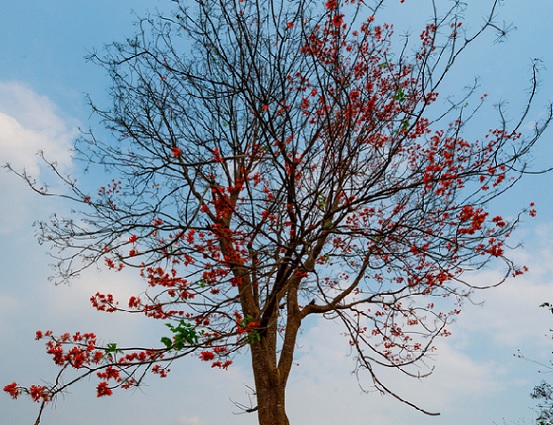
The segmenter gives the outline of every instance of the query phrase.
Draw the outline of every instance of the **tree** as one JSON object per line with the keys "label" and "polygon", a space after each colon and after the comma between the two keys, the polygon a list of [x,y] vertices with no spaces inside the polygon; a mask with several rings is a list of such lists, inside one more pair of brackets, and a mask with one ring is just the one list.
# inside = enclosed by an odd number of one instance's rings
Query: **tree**
{"label": "tree", "polygon": [[[534,423],[537,425],[549,425],[553,424],[553,386],[544,380],[542,380],[539,384],[535,386],[529,396],[534,400],[538,400],[537,405],[537,417]],[[515,356],[521,359],[533,362],[544,368],[538,372],[542,373],[549,373],[553,372],[553,362],[543,363],[527,357],[519,350]],[[544,302],[539,307],[546,308],[553,314],[553,305],[548,302]]]}
{"label": "tree", "polygon": [[[484,100],[476,83],[462,95],[440,103],[438,92],[464,50],[487,30],[495,30],[496,0],[481,28],[471,33],[462,25],[463,3],[454,0],[445,11],[432,1],[434,13],[418,37],[399,40],[379,17],[384,1],[198,0],[178,3],[174,15],[141,20],[137,35],[92,58],[110,72],[112,107],[91,106],[113,136],[104,140],[91,131],[76,142],[76,156],[115,177],[92,195],[50,161],[52,171],[66,184],[68,192],[59,194],[81,206],[73,219],[56,217],[39,225],[40,238],[57,248],[57,278],[64,282],[91,265],[103,264],[110,269],[135,268],[145,282],[145,290],[122,305],[110,294],[94,294],[91,305],[104,312],[138,312],[167,323],[168,331],[158,347],[126,349],[113,342],[102,347],[93,333],[61,334],[37,331],[37,339],[46,338],[47,350],[61,370],[52,385],[6,385],[3,390],[15,398],[25,392],[43,406],[76,382],[88,376],[98,377],[97,396],[111,395],[114,389],[138,387],[148,371],[164,377],[172,361],[193,355],[217,368],[227,369],[237,353],[250,352],[257,406],[252,407],[262,425],[288,425],[284,399],[299,331],[306,318],[313,316],[341,322],[360,369],[369,373],[376,388],[424,412],[380,381],[374,366],[390,367],[414,376],[437,337],[450,335],[446,327],[474,288],[469,273],[490,264],[504,266],[505,278],[525,272],[508,258],[505,244],[521,216],[509,220],[491,212],[491,201],[508,190],[525,173],[526,157],[551,120],[551,113],[528,134],[521,134],[536,89],[537,69],[534,65],[531,91],[520,118],[511,122],[498,106],[498,126],[477,139],[465,133]],[[15,171],[42,195],[53,195],[24,172]],[[521,214],[535,215],[532,206],[522,209]]]}
{"label": "tree", "polygon": [[553,422],[553,387],[543,380],[539,385],[535,386],[531,394],[531,397],[536,400],[540,400],[537,406],[539,410],[536,420],[536,425],[551,425]]}
{"label": "tree", "polygon": [[[538,407],[538,416],[536,419],[536,425],[549,425],[553,424],[553,386],[544,380],[540,384],[535,386],[530,396],[535,400],[538,400],[537,409]],[[551,373],[553,370],[553,363],[551,361],[547,364],[536,362],[537,363],[546,369],[539,372],[543,373]],[[540,307],[545,307],[553,314],[553,305],[545,301]],[[518,357],[521,358],[526,358],[519,352]]]}

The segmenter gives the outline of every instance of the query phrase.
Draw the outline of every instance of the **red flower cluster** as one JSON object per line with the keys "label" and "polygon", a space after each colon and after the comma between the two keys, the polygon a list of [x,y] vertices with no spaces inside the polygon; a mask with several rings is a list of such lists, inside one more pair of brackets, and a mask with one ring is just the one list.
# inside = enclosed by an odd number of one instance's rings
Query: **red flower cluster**
{"label": "red flower cluster", "polygon": [[182,150],[179,148],[175,146],[171,148],[171,152],[173,156],[173,157],[178,158],[182,155]]}
{"label": "red flower cluster", "polygon": [[27,389],[22,388],[18,386],[16,382],[7,385],[2,389],[14,399],[17,399],[18,397],[23,391],[29,394],[32,400],[36,402],[44,401],[46,402],[50,401],[50,394],[47,388],[43,386],[32,385]]}
{"label": "red flower cluster", "polygon": [[114,298],[112,294],[102,294],[98,292],[89,299],[93,307],[97,309],[98,311],[113,312],[117,310],[117,303]]}
{"label": "red flower cluster", "polygon": [[46,387],[41,386],[31,385],[29,389],[29,395],[31,396],[32,400],[36,402],[40,402],[41,400],[48,401],[49,401],[50,397]]}
{"label": "red flower cluster", "polygon": [[[96,336],[92,333],[88,333],[82,334],[78,332],[71,336],[67,333],[55,338],[54,337],[46,343],[47,353],[52,355],[54,362],[59,366],[71,365],[74,369],[79,369],[85,366],[96,365],[100,363],[104,355],[104,351],[96,348]],[[72,342],[77,343],[66,352],[62,346]]]}
{"label": "red flower cluster", "polygon": [[21,393],[19,388],[16,382],[14,382],[12,383],[7,385],[3,388],[3,392],[4,391],[10,395],[13,399],[17,399],[17,398],[20,394]]}
{"label": "red flower cluster", "polygon": [[213,360],[215,356],[213,352],[207,351],[203,351],[200,355],[200,360],[205,361],[209,361]]}
{"label": "red flower cluster", "polygon": [[100,382],[97,386],[97,397],[110,396],[114,393],[112,390],[109,386],[107,382]]}
{"label": "red flower cluster", "polygon": [[97,375],[99,378],[107,380],[112,379],[117,382],[121,382],[123,380],[121,379],[119,370],[112,366],[108,366],[103,372],[97,372]]}

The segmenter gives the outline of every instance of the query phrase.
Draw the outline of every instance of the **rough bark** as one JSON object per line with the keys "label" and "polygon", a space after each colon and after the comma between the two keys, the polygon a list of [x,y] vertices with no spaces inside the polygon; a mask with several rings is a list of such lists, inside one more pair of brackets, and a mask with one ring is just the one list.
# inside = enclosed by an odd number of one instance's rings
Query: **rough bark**
{"label": "rough bark", "polygon": [[285,407],[285,393],[286,381],[284,380],[280,370],[276,365],[274,359],[274,352],[266,347],[262,347],[260,343],[260,347],[252,348],[252,363],[258,406],[257,410],[259,425],[289,425],[289,421],[286,414]]}

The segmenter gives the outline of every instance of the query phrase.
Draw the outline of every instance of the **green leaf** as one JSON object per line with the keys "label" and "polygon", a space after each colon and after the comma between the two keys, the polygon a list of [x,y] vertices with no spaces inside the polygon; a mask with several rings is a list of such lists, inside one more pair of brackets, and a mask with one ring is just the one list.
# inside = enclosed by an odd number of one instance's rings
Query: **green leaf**
{"label": "green leaf", "polygon": [[258,342],[260,341],[261,337],[258,331],[254,329],[248,333],[244,339],[246,343],[251,345],[252,344],[257,341]]}
{"label": "green leaf", "polygon": [[176,327],[169,323],[165,324],[170,330],[174,335],[173,339],[166,337],[161,338],[161,342],[168,348],[171,348],[177,351],[181,350],[187,345],[192,345],[197,344],[199,339],[198,335],[194,326],[181,320]]}
{"label": "green leaf", "polygon": [[317,200],[317,206],[319,209],[324,211],[326,203],[326,198],[322,193],[318,195]]}
{"label": "green leaf", "polygon": [[107,353],[105,354],[119,353],[123,353],[123,351],[122,350],[117,348],[117,344],[115,343],[108,343],[106,348],[103,350]]}
{"label": "green leaf", "polygon": [[173,347],[176,351],[179,351],[183,349],[185,345],[185,341],[182,335],[179,334],[175,336],[175,341]]}
{"label": "green leaf", "polygon": [[173,344],[170,338],[166,337],[162,337],[161,340],[161,341],[168,349],[172,348]]}
{"label": "green leaf", "polygon": [[401,102],[403,102],[406,100],[406,96],[404,91],[401,87],[396,90],[396,95],[394,96],[394,100]]}

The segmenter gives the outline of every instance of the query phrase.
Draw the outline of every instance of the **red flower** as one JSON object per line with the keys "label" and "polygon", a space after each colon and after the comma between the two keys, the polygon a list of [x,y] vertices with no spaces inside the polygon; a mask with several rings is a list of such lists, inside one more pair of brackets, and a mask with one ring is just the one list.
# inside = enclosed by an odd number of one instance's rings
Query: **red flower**
{"label": "red flower", "polygon": [[2,389],[6,392],[14,399],[18,399],[17,398],[20,394],[20,390],[19,390],[16,382],[14,382],[12,383],[7,385]]}
{"label": "red flower", "polygon": [[137,236],[134,234],[129,237],[129,242],[132,243],[136,242],[137,240]]}
{"label": "red flower", "polygon": [[337,14],[339,15],[335,15],[332,20],[334,26],[339,27],[342,25],[343,21],[344,14]]}
{"label": "red flower", "polygon": [[287,22],[286,26],[288,27],[286,28],[292,29],[294,25],[294,23],[292,22]]}
{"label": "red flower", "polygon": [[175,157],[180,157],[182,154],[182,150],[176,146],[174,146],[171,150],[172,155]]}
{"label": "red flower", "polygon": [[140,305],[140,299],[134,296],[131,296],[129,299],[128,306],[129,304],[129,308],[138,308]]}
{"label": "red flower", "polygon": [[47,395],[45,392],[45,388],[41,386],[30,385],[32,386],[29,389],[29,393],[34,402],[39,402],[43,397],[46,401],[47,399]]}
{"label": "red flower", "polygon": [[117,380],[115,381],[120,382],[121,380],[119,371],[115,368],[111,366],[108,366],[105,370],[104,372],[99,372],[97,373],[98,377],[108,380],[111,379]]}
{"label": "red flower", "polygon": [[497,216],[492,219],[492,221],[497,224],[495,225],[498,227],[505,227],[506,225],[506,223],[501,216]]}
{"label": "red flower", "polygon": [[208,351],[205,351],[200,354],[200,360],[204,361],[208,361],[213,360],[215,356],[214,355],[212,352]]}
{"label": "red flower", "polygon": [[100,382],[97,387],[97,397],[108,396],[112,395],[113,393],[112,389],[110,388],[109,387],[107,382]]}

